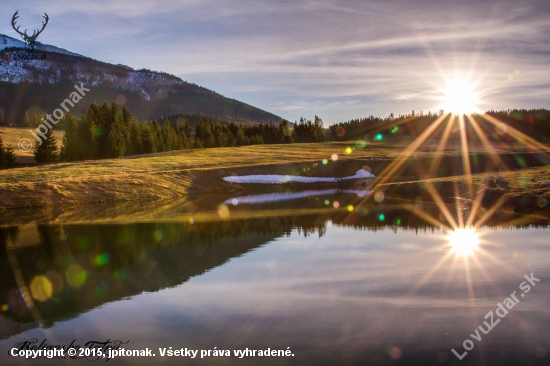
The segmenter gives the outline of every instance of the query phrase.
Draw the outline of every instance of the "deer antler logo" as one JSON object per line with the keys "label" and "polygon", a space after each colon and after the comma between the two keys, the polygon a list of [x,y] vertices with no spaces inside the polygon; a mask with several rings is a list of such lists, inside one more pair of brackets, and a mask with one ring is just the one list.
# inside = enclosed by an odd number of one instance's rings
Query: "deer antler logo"
{"label": "deer antler logo", "polygon": [[27,52],[31,52],[34,50],[35,46],[36,39],[45,28],[48,23],[49,18],[46,12],[43,18],[46,20],[42,22],[42,29],[38,30],[33,30],[33,33],[30,37],[27,33],[27,29],[23,32],[19,31],[20,26],[16,26],[16,21],[18,17],[19,19],[18,11],[16,11],[12,18],[12,26],[15,31],[21,35],[21,38],[26,42],[25,48]]}

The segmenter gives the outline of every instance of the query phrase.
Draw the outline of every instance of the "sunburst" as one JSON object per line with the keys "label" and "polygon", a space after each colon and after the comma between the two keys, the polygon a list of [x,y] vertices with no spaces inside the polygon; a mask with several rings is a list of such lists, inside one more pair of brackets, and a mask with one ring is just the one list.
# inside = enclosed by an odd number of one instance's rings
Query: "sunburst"
{"label": "sunburst", "polygon": [[456,229],[449,233],[448,238],[449,244],[451,247],[452,252],[464,257],[473,255],[478,250],[480,245],[480,241],[478,236],[475,230],[471,228],[460,228]]}
{"label": "sunburst", "polygon": [[470,82],[463,80],[456,80],[449,83],[446,88],[441,91],[443,95],[442,100],[441,109],[447,112],[458,115],[470,114],[480,112],[477,106],[479,103],[479,93],[475,91],[475,86]]}

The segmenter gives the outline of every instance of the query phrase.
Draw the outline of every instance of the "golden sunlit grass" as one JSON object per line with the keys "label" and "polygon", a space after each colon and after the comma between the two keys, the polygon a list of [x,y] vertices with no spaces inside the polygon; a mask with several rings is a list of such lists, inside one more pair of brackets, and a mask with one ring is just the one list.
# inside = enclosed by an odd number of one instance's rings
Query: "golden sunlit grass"
{"label": "golden sunlit grass", "polygon": [[[226,184],[221,180],[222,174],[230,175],[234,169],[239,169],[239,174],[303,174],[301,165],[317,163],[320,167],[322,159],[328,160],[327,171],[323,173],[316,168],[308,172],[313,175],[321,173],[336,176],[352,175],[355,171],[344,171],[342,164],[351,159],[360,166],[373,164],[372,159],[385,159],[390,169],[398,163],[402,163],[413,154],[421,153],[423,157],[431,156],[437,163],[439,157],[463,155],[461,145],[446,146],[434,152],[418,144],[414,149],[407,149],[408,142],[370,142],[363,148],[355,148],[355,141],[312,144],[261,145],[232,148],[222,148],[178,151],[117,159],[56,164],[4,170],[0,170],[0,208],[23,207],[117,201],[148,200],[186,196],[190,187],[195,191],[217,192],[236,188]],[[512,153],[523,145],[517,147],[512,144],[503,144],[492,149],[497,153]],[[487,148],[478,144],[470,146],[469,153],[485,153]],[[388,176],[387,171],[376,172],[380,177],[377,183],[384,183]],[[333,162],[330,158],[334,154],[338,155],[338,162]],[[473,179],[478,181],[483,178],[473,175]],[[352,146],[352,154],[345,153]],[[394,180],[399,175],[393,174]]]}
{"label": "golden sunlit grass", "polygon": [[[35,140],[29,132],[30,128],[1,127],[0,128],[0,136],[5,146],[6,145],[11,145],[18,160],[21,163],[29,164],[34,163],[33,154],[33,150],[27,151],[21,151],[18,147],[18,143],[21,139],[25,138],[30,140],[34,143]],[[58,130],[54,130],[54,135],[56,138],[58,147],[60,148],[62,144],[62,140],[64,132]]]}
{"label": "golden sunlit grass", "polygon": [[[370,142],[363,148],[355,149],[355,140],[346,142],[306,143],[283,145],[260,145],[231,148],[222,148],[176,151],[115,159],[54,164],[6,170],[0,170],[0,183],[20,183],[24,182],[65,179],[81,179],[87,177],[101,176],[103,177],[137,173],[161,173],[192,169],[203,169],[228,168],[240,166],[255,166],[320,161],[327,159],[332,164],[331,156],[337,153],[339,162],[348,159],[397,159],[401,157],[410,158],[412,152],[420,152],[424,157],[428,155],[428,148],[419,148],[413,151],[405,150],[409,143],[397,142]],[[432,157],[455,156],[460,156],[462,152],[460,146],[450,146],[440,151],[429,153]],[[499,153],[514,153],[514,146],[510,144],[504,144],[500,147],[496,148]],[[471,153],[485,153],[484,146],[473,146],[469,148]],[[345,153],[349,146],[354,148],[351,154]]]}
{"label": "golden sunlit grass", "polygon": [[[0,170],[0,208],[40,206],[118,201],[145,200],[180,197],[187,195],[189,189],[206,192],[234,190],[239,188],[224,182],[221,178],[225,175],[229,175],[237,169],[244,174],[303,174],[303,166],[322,165],[322,160],[327,160],[328,164],[324,168],[330,176],[343,176],[356,170],[343,172],[341,163],[351,159],[369,159],[392,158],[402,153],[403,143],[372,143],[361,149],[355,149],[355,142],[332,142],[316,144],[268,145],[176,151],[108,160],[53,164],[5,170]],[[339,155],[336,163],[330,159],[333,154]],[[316,169],[311,169],[310,174],[317,173]],[[352,154],[345,152],[351,147]]]}
{"label": "golden sunlit grass", "polygon": [[[414,162],[414,157],[433,158],[430,166],[425,170],[432,173],[419,178],[430,179],[436,174],[443,157],[462,156],[467,180],[478,179],[470,173],[468,154],[487,154],[498,161],[498,155],[526,150],[550,151],[547,147],[528,138],[510,128],[508,133],[522,137],[518,144],[486,144],[482,138],[482,143],[470,144],[463,133],[460,144],[447,144],[447,138],[452,128],[444,114],[417,138],[406,138],[380,142],[334,142],[307,144],[269,145],[177,151],[116,159],[44,165],[0,171],[0,207],[23,207],[43,205],[171,198],[186,195],[189,188],[203,189],[207,192],[232,188],[224,184],[221,177],[239,168],[240,174],[305,174],[295,169],[294,164],[318,163],[325,159],[333,171],[326,171],[334,176],[344,176],[350,173],[337,168],[345,161],[351,159],[366,165],[372,164],[371,159],[385,159],[388,168],[375,172],[378,177],[373,184],[382,184],[399,178],[403,164]],[[431,134],[441,123],[449,123],[445,128],[445,137],[440,140],[433,140]],[[27,133],[25,129],[0,128],[4,136],[18,137],[17,133]],[[436,189],[431,189],[433,200],[443,207],[443,201]],[[447,208],[442,208],[443,215],[448,218],[452,215]],[[489,120],[489,124],[497,124],[501,122]],[[463,119],[461,123],[472,123],[467,119]],[[435,142],[437,146],[435,152],[431,147]],[[331,157],[336,155],[336,163]]]}

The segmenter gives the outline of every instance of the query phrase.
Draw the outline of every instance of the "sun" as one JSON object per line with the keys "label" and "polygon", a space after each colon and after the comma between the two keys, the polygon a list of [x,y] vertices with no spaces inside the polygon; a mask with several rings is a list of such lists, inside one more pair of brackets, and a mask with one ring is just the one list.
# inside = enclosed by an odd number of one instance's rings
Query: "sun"
{"label": "sun", "polygon": [[448,235],[449,243],[453,252],[459,255],[466,256],[464,257],[471,255],[479,248],[480,242],[479,238],[475,230],[471,229],[456,229]]}
{"label": "sun", "polygon": [[468,115],[479,111],[476,105],[479,103],[479,97],[472,84],[461,80],[456,80],[453,82],[448,84],[447,88],[443,90],[443,98],[442,109],[447,112],[460,115],[464,114]]}

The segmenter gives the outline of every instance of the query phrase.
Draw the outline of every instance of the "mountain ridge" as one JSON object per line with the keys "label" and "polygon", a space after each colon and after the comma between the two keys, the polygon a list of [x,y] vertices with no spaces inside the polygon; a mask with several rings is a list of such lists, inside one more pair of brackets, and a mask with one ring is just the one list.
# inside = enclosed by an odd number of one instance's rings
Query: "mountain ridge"
{"label": "mountain ridge", "polygon": [[79,104],[73,113],[78,114],[80,109],[86,108],[93,102],[99,103],[116,101],[119,105],[127,105],[138,119],[151,119],[178,113],[203,114],[211,116],[252,121],[259,123],[278,123],[283,119],[276,115],[239,101],[224,96],[199,85],[189,83],[174,75],[143,69],[136,70],[128,66],[120,64],[115,65],[84,56],[53,46],[37,43],[37,52],[46,56],[45,60],[15,60],[17,54],[21,53],[25,43],[4,35],[0,35],[0,108],[4,108],[6,117],[11,123],[21,124],[25,113],[41,115],[52,111],[68,96],[73,85],[82,83],[91,90]]}

